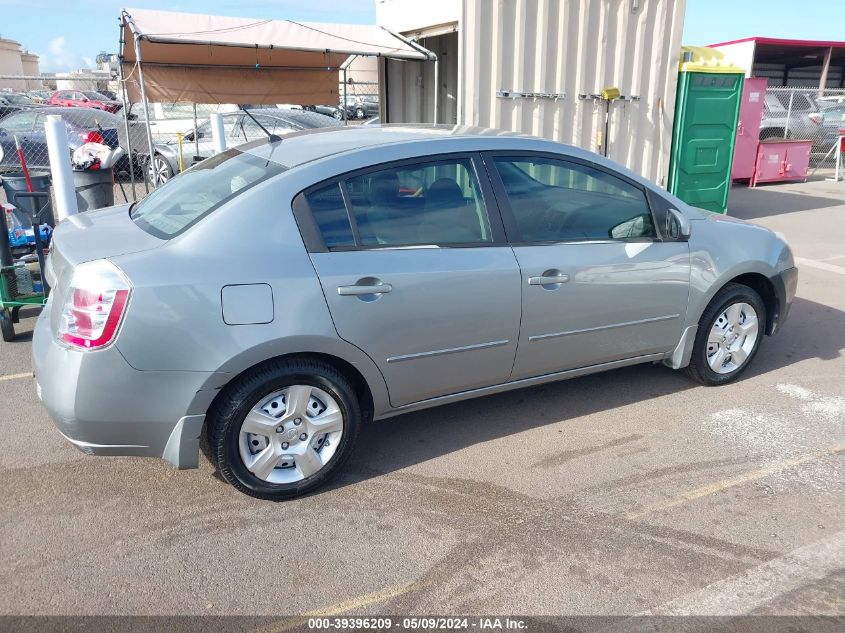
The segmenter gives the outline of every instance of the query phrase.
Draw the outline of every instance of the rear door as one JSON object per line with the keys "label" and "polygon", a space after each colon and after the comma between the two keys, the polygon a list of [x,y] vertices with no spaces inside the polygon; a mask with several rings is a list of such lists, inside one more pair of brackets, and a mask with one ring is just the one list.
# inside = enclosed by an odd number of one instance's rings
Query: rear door
{"label": "rear door", "polygon": [[590,163],[537,154],[509,155],[485,155],[485,162],[491,174],[507,232],[521,269],[523,306],[519,346],[513,380],[670,351],[680,339],[687,305],[690,273],[688,243],[661,239],[646,191],[638,184]]}
{"label": "rear door", "polygon": [[505,243],[503,230],[486,179],[479,179],[479,162],[470,155],[450,155],[370,168],[315,187],[298,197],[294,208],[339,335],[366,352],[383,371],[392,404],[396,406],[508,381],[514,360],[520,320],[520,274],[512,249]]}

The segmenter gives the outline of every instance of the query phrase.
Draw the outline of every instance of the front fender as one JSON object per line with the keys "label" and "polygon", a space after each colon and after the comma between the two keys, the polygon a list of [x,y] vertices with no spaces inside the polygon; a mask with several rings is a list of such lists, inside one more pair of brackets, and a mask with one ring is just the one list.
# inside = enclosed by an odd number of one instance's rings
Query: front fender
{"label": "front fender", "polygon": [[724,216],[711,216],[702,221],[693,221],[690,242],[690,296],[686,322],[687,326],[696,325],[707,306],[718,291],[733,279],[746,274],[759,274],[775,284],[778,277],[785,271],[794,267],[794,261],[788,245],[775,233],[762,227]]}

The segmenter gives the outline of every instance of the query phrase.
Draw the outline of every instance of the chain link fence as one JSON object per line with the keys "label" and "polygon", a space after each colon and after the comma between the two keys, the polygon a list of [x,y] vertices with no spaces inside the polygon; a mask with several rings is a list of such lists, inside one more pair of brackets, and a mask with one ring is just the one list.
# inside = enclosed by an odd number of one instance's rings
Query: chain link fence
{"label": "chain link fence", "polygon": [[831,168],[835,166],[835,147],[838,141],[840,130],[845,129],[845,89],[828,89],[820,96],[818,88],[809,87],[803,88],[769,87],[766,92],[764,112],[760,132],[760,140],[782,139],[805,140],[812,140],[811,168]]}
{"label": "chain link fence", "polygon": [[[50,170],[45,131],[46,116],[58,114],[66,125],[70,152],[87,142],[100,142],[113,147],[121,146],[126,153],[114,168],[114,201],[120,203],[143,197],[152,187],[152,181],[158,184],[214,153],[210,116],[215,113],[222,113],[227,146],[234,146],[263,137],[266,132],[241,112],[245,107],[258,115],[264,126],[289,125],[276,120],[272,106],[241,104],[149,103],[146,111],[142,104],[130,104],[125,122],[119,83],[102,76],[42,77],[12,77],[0,74],[0,176],[21,172],[16,143],[20,145],[30,170],[35,175],[48,174]],[[791,88],[769,87],[766,94],[759,139],[808,139],[813,141],[810,169],[831,168],[835,165],[835,147],[841,129],[845,129],[845,89],[828,89],[820,96],[817,88]],[[378,115],[377,85],[368,81],[347,84],[348,118],[357,122]],[[300,112],[300,116],[344,118],[335,106],[286,105],[314,112]],[[323,120],[299,122],[293,127],[315,127],[326,125]],[[153,146],[153,157],[150,161],[150,139]],[[6,197],[0,192],[0,202]]]}
{"label": "chain link fence", "polygon": [[[210,117],[216,113],[222,114],[225,143],[230,147],[267,137],[267,133],[284,134],[293,130],[342,125],[344,117],[340,106],[313,106],[293,104],[263,105],[241,104],[149,103],[146,108],[140,103],[130,104],[125,112],[119,82],[111,82],[101,77],[74,75],[72,80],[46,77],[26,78],[28,85],[17,76],[9,80],[18,90],[0,90],[0,175],[15,177],[21,170],[16,144],[20,145],[30,172],[36,177],[50,173],[46,134],[47,115],[61,116],[67,130],[69,154],[86,143],[94,142],[124,149],[124,155],[113,168],[115,204],[142,198],[155,186],[215,153]],[[20,87],[35,84],[34,88],[25,92]],[[356,85],[362,91],[370,86]],[[0,192],[0,201],[7,200]]]}

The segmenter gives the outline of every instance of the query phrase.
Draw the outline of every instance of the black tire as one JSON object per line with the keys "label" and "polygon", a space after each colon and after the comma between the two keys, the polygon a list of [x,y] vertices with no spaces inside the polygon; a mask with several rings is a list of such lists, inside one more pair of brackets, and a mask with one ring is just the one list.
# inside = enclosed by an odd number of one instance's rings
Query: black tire
{"label": "black tire", "polygon": [[343,115],[342,111],[338,110],[337,110],[333,112],[332,116],[337,120],[341,120],[343,119]]}
{"label": "black tire", "polygon": [[[687,376],[705,386],[716,386],[729,383],[737,379],[750,365],[757,353],[765,333],[766,314],[764,302],[758,293],[750,287],[735,283],[729,283],[716,294],[706,308],[700,320],[689,365],[682,370]],[[733,371],[723,374],[713,371],[707,360],[707,350],[709,334],[716,320],[730,305],[741,301],[752,306],[757,313],[758,323],[758,334],[754,346],[743,363]]]}
{"label": "black tire", "polygon": [[[225,480],[247,495],[266,500],[281,501],[308,493],[327,483],[351,452],[361,424],[360,407],[353,388],[346,377],[330,365],[317,361],[302,359],[272,361],[246,373],[227,389],[210,411],[207,424],[209,445],[212,460]],[[325,391],[336,401],[343,415],[343,434],[331,460],[313,475],[297,482],[281,484],[264,481],[249,471],[240,456],[238,442],[241,425],[246,415],[260,400],[273,392],[295,384],[311,385]]]}
{"label": "black tire", "polygon": [[16,337],[13,320],[8,311],[4,311],[3,315],[0,318],[0,331],[2,331],[2,337],[3,341],[8,342],[14,341]]}
{"label": "black tire", "polygon": [[364,109],[360,108],[357,108],[355,112],[357,120],[358,119],[363,119],[366,117],[366,113]]}
{"label": "black tire", "polygon": [[774,139],[778,140],[789,139],[793,136],[787,132],[785,136],[785,129],[771,128],[761,130],[759,136],[759,140],[763,141],[764,140]]}

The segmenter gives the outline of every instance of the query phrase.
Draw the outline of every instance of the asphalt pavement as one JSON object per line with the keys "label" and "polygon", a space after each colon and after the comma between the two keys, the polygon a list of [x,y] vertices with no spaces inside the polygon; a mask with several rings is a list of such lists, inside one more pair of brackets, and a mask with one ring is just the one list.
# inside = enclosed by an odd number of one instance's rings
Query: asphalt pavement
{"label": "asphalt pavement", "polygon": [[845,614],[845,246],[845,183],[819,182],[732,189],[730,213],[785,233],[799,259],[799,288],[789,321],[778,336],[766,339],[752,367],[737,384],[705,389],[664,366],[640,366],[460,403],[371,424],[363,430],[355,452],[337,481],[326,490],[287,503],[269,503],[246,497],[224,483],[204,457],[198,470],[178,471],[158,459],[85,457],[59,435],[36,400],[29,359],[33,312],[24,313],[18,341],[0,346],[0,614],[408,614]]}

